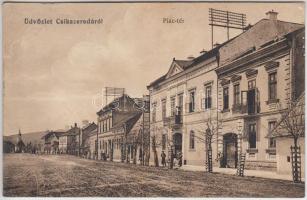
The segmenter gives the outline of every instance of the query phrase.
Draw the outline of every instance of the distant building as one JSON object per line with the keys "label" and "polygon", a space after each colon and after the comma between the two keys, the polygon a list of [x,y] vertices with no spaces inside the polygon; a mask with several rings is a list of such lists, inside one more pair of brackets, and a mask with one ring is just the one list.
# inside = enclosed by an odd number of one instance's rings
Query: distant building
{"label": "distant building", "polygon": [[[149,158],[149,108],[143,110],[141,104],[145,102],[136,102],[126,94],[113,101],[98,112],[97,111],[98,119],[98,128],[97,135],[91,135],[91,155],[95,158],[103,159],[105,158],[111,161],[115,160],[118,161],[129,161],[134,159],[136,155],[140,158],[146,157]],[[143,136],[142,140],[138,141],[138,136]],[[145,134],[141,134],[143,130]],[[147,126],[145,122],[147,119]],[[137,159],[139,163],[141,161]],[[143,129],[144,125],[145,132]],[[141,122],[142,128],[140,125]]]}
{"label": "distant building", "polygon": [[88,123],[88,120],[87,123],[85,123],[83,128],[81,128],[81,148],[80,146],[81,151],[81,155],[88,155],[90,150],[90,138],[93,133],[96,137],[97,128],[97,126],[93,121],[92,123]]}
{"label": "distant building", "polygon": [[21,133],[20,129],[17,137],[17,141],[15,145],[15,152],[18,153],[23,153],[25,150],[25,145],[22,139]]}
{"label": "distant building", "polygon": [[42,139],[44,143],[43,148],[43,152],[49,154],[55,154],[59,153],[59,137],[66,132],[62,131],[47,131],[47,132],[42,138]]}
{"label": "distant building", "polygon": [[8,140],[4,140],[3,143],[3,153],[14,153],[15,149],[15,144]]}
{"label": "distant building", "polygon": [[73,155],[78,155],[81,147],[80,145],[81,137],[81,131],[79,127],[77,127],[77,123],[74,123],[76,124],[67,131],[59,136],[59,149],[60,153],[65,153]]}

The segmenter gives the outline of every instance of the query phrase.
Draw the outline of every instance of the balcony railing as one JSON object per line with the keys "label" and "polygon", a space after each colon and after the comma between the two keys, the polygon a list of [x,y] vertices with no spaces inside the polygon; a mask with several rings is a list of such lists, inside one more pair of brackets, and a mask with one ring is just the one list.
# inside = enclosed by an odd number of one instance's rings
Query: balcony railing
{"label": "balcony railing", "polygon": [[182,124],[182,116],[180,115],[175,115],[171,117],[170,118],[170,126],[173,128],[177,128],[175,127],[179,128]]}
{"label": "balcony railing", "polygon": [[168,117],[167,117],[163,119],[163,125],[165,126],[169,126],[173,128],[180,127],[182,124],[182,115],[176,115]]}
{"label": "balcony railing", "polygon": [[260,104],[256,102],[256,103],[252,105],[244,104],[237,104],[232,106],[232,112],[234,113],[238,113],[252,115],[256,114],[260,112]]}

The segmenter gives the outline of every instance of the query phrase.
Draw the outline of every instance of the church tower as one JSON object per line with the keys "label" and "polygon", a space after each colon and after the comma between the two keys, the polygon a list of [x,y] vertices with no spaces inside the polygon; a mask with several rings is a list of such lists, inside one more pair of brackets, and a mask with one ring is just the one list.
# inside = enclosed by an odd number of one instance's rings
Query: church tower
{"label": "church tower", "polygon": [[19,128],[19,132],[17,138],[17,145],[21,140],[22,142],[21,132]]}

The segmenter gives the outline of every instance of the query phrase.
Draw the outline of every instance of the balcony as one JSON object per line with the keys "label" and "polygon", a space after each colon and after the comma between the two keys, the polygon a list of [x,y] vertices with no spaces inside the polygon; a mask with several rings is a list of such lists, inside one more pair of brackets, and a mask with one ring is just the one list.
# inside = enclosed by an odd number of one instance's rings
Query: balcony
{"label": "balcony", "polygon": [[171,116],[170,119],[170,127],[173,128],[180,128],[182,125],[182,115],[173,115],[175,116]]}
{"label": "balcony", "polygon": [[259,92],[257,88],[246,91],[242,91],[241,94],[241,102],[240,104],[236,104],[232,106],[232,112],[235,113],[239,113],[243,114],[254,115],[260,112],[260,105],[259,96]]}
{"label": "balcony", "polygon": [[232,112],[235,113],[239,113],[243,114],[254,115],[260,112],[260,104],[258,103],[254,104],[237,104],[232,106]]}
{"label": "balcony", "polygon": [[167,117],[163,119],[163,125],[166,126],[170,127],[171,128],[180,128],[182,125],[182,115],[176,115],[168,117]]}

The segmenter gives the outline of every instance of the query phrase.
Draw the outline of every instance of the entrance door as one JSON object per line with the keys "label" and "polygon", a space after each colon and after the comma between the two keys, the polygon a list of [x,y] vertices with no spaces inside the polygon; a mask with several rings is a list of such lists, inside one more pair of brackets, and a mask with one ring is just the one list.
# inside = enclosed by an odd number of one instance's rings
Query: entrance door
{"label": "entrance door", "polygon": [[224,157],[223,162],[224,160],[223,166],[225,167],[232,168],[236,168],[237,166],[237,135],[232,133],[228,133],[223,136],[223,146],[224,154],[223,152]]}
{"label": "entrance door", "polygon": [[174,153],[177,155],[178,152],[182,152],[182,134],[180,133],[176,133],[173,135],[173,139],[175,151]]}

